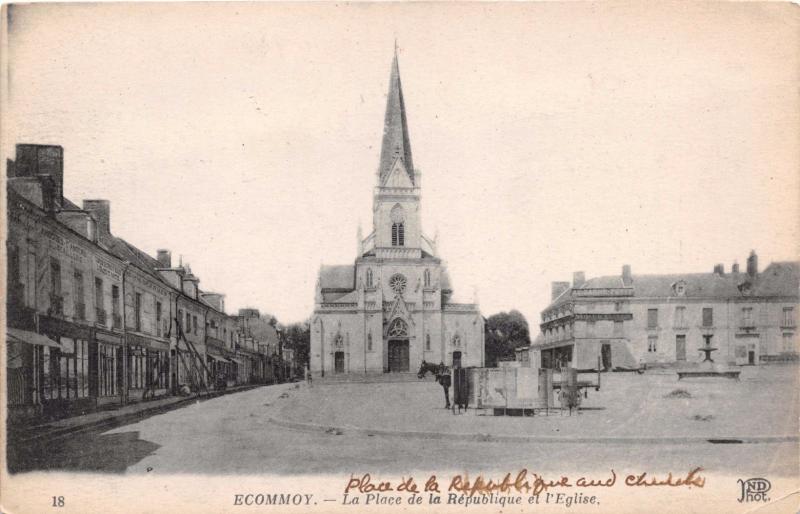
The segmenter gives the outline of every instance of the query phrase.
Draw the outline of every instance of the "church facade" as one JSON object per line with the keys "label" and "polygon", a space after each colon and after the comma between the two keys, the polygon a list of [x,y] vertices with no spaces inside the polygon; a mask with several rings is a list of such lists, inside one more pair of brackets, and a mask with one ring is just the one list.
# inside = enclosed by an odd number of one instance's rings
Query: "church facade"
{"label": "church facade", "polygon": [[443,362],[449,366],[484,366],[484,320],[476,303],[452,303],[453,289],[445,266],[438,254],[435,240],[423,235],[420,216],[421,174],[414,169],[397,57],[395,53],[391,71],[379,167],[373,201],[373,231],[363,238],[359,228],[357,255],[354,264],[321,266],[315,290],[315,307],[311,322],[310,370],[316,375],[415,372],[423,360],[437,364]]}

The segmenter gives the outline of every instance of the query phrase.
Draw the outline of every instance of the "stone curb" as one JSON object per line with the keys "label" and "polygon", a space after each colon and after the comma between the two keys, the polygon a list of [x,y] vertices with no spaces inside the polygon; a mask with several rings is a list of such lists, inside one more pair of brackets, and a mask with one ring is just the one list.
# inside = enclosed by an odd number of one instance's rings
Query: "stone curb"
{"label": "stone curb", "polygon": [[265,386],[262,384],[243,387],[228,391],[214,391],[207,394],[189,397],[164,405],[154,406],[133,412],[110,417],[82,424],[40,432],[28,437],[15,437],[11,434],[7,433],[9,442],[14,445],[27,445],[42,440],[54,441],[73,434],[103,428],[111,428],[139,421],[147,417],[180,408],[192,403],[213,399],[222,396],[246,391]]}
{"label": "stone curb", "polygon": [[584,444],[591,443],[614,444],[746,444],[771,443],[795,443],[800,442],[800,436],[787,436],[701,437],[697,436],[677,437],[577,437],[553,436],[526,436],[414,431],[406,431],[379,429],[372,429],[350,426],[341,427],[311,423],[305,423],[270,417],[267,421],[280,427],[310,432],[326,432],[335,431],[343,434],[348,433],[368,436],[373,435],[438,440],[443,439],[484,442],[548,443],[567,444]]}

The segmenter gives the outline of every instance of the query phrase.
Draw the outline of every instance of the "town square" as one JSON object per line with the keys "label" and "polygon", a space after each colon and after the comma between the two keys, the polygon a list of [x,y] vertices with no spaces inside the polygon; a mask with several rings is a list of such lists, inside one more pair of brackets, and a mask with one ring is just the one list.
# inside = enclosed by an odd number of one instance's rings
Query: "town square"
{"label": "town square", "polygon": [[[21,482],[39,475],[159,480],[182,476],[214,477],[345,478],[346,487],[332,498],[306,486],[282,491],[247,489],[232,493],[233,507],[384,508],[439,504],[492,511],[537,506],[610,510],[594,487],[702,491],[707,481],[737,509],[788,498],[800,473],[800,358],[797,323],[800,304],[797,149],[796,76],[786,64],[800,58],[785,42],[799,24],[779,24],[780,5],[751,7],[756,27],[773,29],[771,36],[731,45],[726,32],[736,13],[691,7],[660,25],[669,8],[573,9],[589,30],[574,40],[562,7],[460,5],[456,24],[445,5],[276,5],[180,4],[128,5],[4,7],[11,51],[8,105],[14,121],[3,133],[6,170],[5,476]],[[598,20],[622,23],[618,32],[599,31]],[[707,22],[709,33],[696,33],[692,15]],[[13,506],[35,513],[9,488]],[[48,492],[56,509],[73,500]],[[718,498],[709,493],[698,508],[703,511]],[[302,26],[312,38],[285,28]],[[333,15],[341,27],[319,21]]]}

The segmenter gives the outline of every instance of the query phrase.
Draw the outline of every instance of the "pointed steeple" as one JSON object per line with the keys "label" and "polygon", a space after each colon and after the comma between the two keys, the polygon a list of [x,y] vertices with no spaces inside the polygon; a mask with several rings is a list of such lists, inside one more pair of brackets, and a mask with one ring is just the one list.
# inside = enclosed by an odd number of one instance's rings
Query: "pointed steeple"
{"label": "pointed steeple", "polygon": [[405,108],[398,65],[397,46],[395,41],[395,50],[392,64],[388,94],[380,160],[379,176],[381,184],[390,172],[397,157],[402,159],[412,184],[415,184],[414,171]]}

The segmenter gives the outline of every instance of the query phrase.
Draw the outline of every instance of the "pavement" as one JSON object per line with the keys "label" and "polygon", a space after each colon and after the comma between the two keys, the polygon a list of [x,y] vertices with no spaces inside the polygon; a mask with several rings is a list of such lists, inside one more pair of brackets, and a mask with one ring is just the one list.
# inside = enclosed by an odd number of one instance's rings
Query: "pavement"
{"label": "pavement", "polygon": [[467,440],[491,440],[578,443],[600,442],[617,443],[639,442],[643,443],[774,442],[798,442],[800,406],[797,366],[743,367],[740,380],[720,379],[678,379],[675,371],[661,370],[643,374],[603,373],[601,391],[589,390],[577,413],[560,412],[530,417],[495,417],[473,409],[456,416],[443,408],[442,390],[432,379],[400,384],[388,383],[329,383],[301,389],[295,405],[285,408],[271,419],[274,423],[293,429],[351,431],[355,433],[430,438],[457,437]]}
{"label": "pavement", "polygon": [[73,416],[34,425],[9,425],[7,431],[7,438],[15,444],[30,444],[42,440],[52,440],[82,431],[114,426],[138,420],[144,417],[160,413],[183,406],[189,403],[203,401],[223,395],[244,391],[258,387],[263,385],[245,385],[225,389],[225,390],[194,393],[188,396],[172,396],[108,408],[85,414]]}
{"label": "pavement", "polygon": [[[37,447],[38,451],[10,468],[16,473],[41,470],[52,471],[84,471],[138,475],[207,474],[216,476],[223,475],[305,474],[320,475],[367,471],[371,473],[409,473],[415,471],[505,471],[525,468],[545,472],[562,472],[569,470],[608,472],[609,468],[632,471],[644,469],[651,472],[685,470],[701,466],[711,474],[740,466],[750,476],[796,476],[799,455],[797,443],[693,445],[679,443],[649,444],[634,442],[626,445],[519,442],[495,440],[465,440],[455,437],[436,439],[385,436],[352,431],[322,430],[308,431],[277,425],[271,421],[296,409],[303,410],[308,397],[322,394],[322,390],[349,387],[341,385],[308,388],[307,384],[278,384],[193,403],[114,428],[83,431]],[[440,408],[436,411],[451,418],[468,419]],[[396,384],[392,387],[402,390],[415,384]],[[539,422],[537,417],[516,419],[520,421]],[[432,416],[430,411],[422,411],[416,418]],[[501,421],[510,419],[486,417],[487,420]],[[360,384],[368,389],[374,384]]]}

